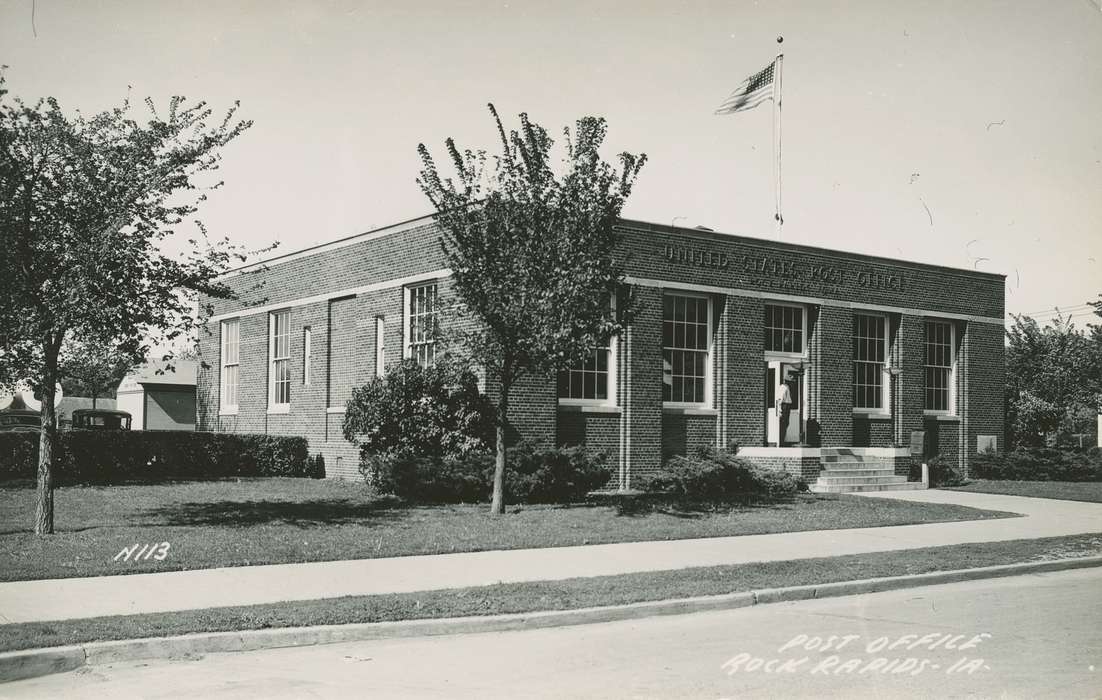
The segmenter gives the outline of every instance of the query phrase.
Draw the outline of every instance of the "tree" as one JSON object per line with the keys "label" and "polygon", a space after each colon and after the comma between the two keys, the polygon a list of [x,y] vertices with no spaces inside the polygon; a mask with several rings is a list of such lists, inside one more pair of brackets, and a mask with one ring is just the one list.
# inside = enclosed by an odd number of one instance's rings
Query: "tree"
{"label": "tree", "polygon": [[1102,393],[1102,326],[1088,325],[1089,334],[1076,329],[1069,319],[1058,316],[1043,328],[1029,316],[1014,316],[1014,323],[1007,332],[1007,391],[1008,411],[1007,420],[1011,443],[1024,446],[1038,446],[1044,444],[1048,437],[1060,433],[1090,432]]}
{"label": "tree", "polygon": [[[233,292],[215,279],[235,260],[245,260],[244,254],[225,239],[211,243],[201,223],[192,217],[215,183],[204,186],[197,176],[217,169],[220,149],[244,132],[252,122],[236,120],[237,105],[211,123],[212,111],[204,102],[189,104],[181,97],[172,97],[163,117],[148,98],[149,115],[145,123],[137,122],[129,102],[91,117],[66,115],[52,97],[29,104],[8,97],[0,74],[0,258],[0,381],[27,379],[43,400],[34,532],[44,534],[53,532],[52,458],[56,427],[53,400],[69,348],[93,345],[115,348],[121,359],[136,363],[145,356],[150,333],[169,340],[196,327],[194,295],[228,299]],[[169,256],[159,249],[182,227],[191,224],[198,230],[181,255]]]}
{"label": "tree", "polygon": [[553,171],[550,153],[553,142],[544,129],[520,113],[520,130],[507,134],[493,104],[488,105],[500,139],[501,153],[489,160],[485,151],[459,150],[450,137],[445,145],[457,178],[443,178],[424,143],[417,146],[423,166],[417,182],[437,212],[435,217],[442,230],[441,245],[460,299],[475,323],[462,334],[469,353],[497,384],[495,466],[491,513],[504,512],[503,488],[506,465],[506,429],[510,390],[524,375],[541,375],[577,362],[621,329],[622,319],[609,303],[623,283],[623,270],[614,253],[620,239],[614,227],[646,157],[621,152],[618,167],[603,160],[598,152],[608,131],[604,118],[586,117],[577,120],[573,135],[565,128],[566,152],[561,175]]}
{"label": "tree", "polygon": [[115,347],[97,342],[83,342],[71,341],[62,352],[63,360],[60,369],[61,383],[66,395],[92,397],[94,409],[99,397],[114,397],[116,388],[128,372],[135,366],[132,358],[120,352]]}

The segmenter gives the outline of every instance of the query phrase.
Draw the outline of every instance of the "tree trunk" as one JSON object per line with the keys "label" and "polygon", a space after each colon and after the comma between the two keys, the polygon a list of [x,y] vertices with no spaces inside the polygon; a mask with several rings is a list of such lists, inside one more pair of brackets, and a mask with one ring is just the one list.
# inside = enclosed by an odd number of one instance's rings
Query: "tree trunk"
{"label": "tree trunk", "polygon": [[39,455],[37,473],[37,499],[35,513],[35,533],[39,535],[52,534],[54,530],[52,473],[56,418],[54,403],[56,390],[55,379],[56,372],[48,369],[41,397],[41,429],[39,443]]}
{"label": "tree trunk", "polygon": [[512,379],[508,370],[503,370],[501,378],[501,384],[496,413],[495,444],[495,466],[491,507],[491,515],[499,515],[504,513],[504,478],[506,466],[506,431],[508,402]]}

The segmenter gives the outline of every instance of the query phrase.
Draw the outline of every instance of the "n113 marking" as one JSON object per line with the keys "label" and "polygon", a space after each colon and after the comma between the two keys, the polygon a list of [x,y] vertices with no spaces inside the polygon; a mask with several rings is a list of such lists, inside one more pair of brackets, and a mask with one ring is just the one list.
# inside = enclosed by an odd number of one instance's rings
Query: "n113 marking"
{"label": "n113 marking", "polygon": [[147,544],[137,543],[129,547],[124,548],[113,558],[117,562],[120,558],[124,561],[138,561],[143,559],[143,554],[145,560],[152,558],[156,560],[163,560],[167,557],[170,546],[169,542]]}

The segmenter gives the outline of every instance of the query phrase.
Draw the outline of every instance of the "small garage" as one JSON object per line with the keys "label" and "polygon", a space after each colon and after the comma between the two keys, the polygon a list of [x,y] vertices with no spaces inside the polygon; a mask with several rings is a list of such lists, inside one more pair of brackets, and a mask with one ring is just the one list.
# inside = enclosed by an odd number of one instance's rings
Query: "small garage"
{"label": "small garage", "polygon": [[196,423],[196,390],[197,362],[179,360],[169,364],[160,362],[148,363],[128,374],[119,385],[117,392],[117,409],[131,413],[133,430],[194,430]]}

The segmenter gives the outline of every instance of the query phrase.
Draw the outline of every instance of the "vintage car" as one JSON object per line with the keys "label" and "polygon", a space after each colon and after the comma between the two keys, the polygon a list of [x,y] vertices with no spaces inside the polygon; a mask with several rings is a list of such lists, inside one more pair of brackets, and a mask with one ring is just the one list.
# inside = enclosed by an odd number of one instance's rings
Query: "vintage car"
{"label": "vintage car", "polygon": [[130,430],[132,416],[127,412],[123,411],[100,409],[77,409],[72,412],[71,429],[76,430]]}

